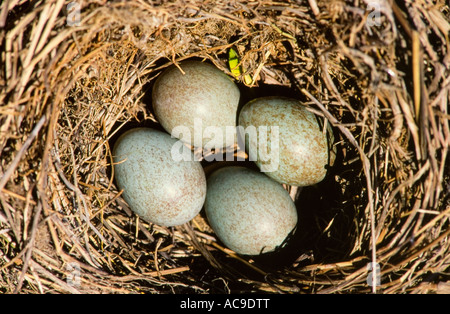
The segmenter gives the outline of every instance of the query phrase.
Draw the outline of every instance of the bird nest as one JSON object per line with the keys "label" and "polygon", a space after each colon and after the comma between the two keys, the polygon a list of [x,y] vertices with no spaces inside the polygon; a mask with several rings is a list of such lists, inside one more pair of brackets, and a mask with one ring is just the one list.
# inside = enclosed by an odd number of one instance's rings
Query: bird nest
{"label": "bird nest", "polygon": [[[0,12],[0,48],[0,293],[373,293],[435,293],[449,291],[450,241],[449,125],[450,69],[450,8],[443,0],[397,1],[217,1],[87,1],[44,0],[40,1],[2,1]],[[299,224],[297,232],[280,251],[260,256],[241,256],[223,246],[212,231],[203,213],[185,225],[168,228],[142,221],[129,208],[115,184],[111,149],[116,137],[129,127],[158,125],[151,108],[151,86],[157,76],[170,65],[191,58],[211,63],[234,79],[240,88],[243,101],[262,95],[283,95],[299,99],[312,111],[329,121],[334,131],[336,159],[322,183],[298,189],[285,185],[298,206]],[[229,49],[237,51],[241,70],[237,73],[228,66]],[[205,170],[212,164],[202,161]]]}

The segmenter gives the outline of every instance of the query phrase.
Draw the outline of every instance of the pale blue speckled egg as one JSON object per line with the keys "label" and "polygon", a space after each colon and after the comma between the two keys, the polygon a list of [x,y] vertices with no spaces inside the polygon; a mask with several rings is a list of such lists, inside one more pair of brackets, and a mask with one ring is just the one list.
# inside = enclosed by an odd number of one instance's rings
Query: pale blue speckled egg
{"label": "pale blue speckled egg", "polygon": [[133,211],[146,221],[163,226],[174,226],[183,224],[194,218],[202,209],[206,195],[206,178],[202,167],[199,162],[194,160],[194,156],[188,161],[175,161],[172,157],[171,149],[178,140],[173,138],[169,134],[148,128],[136,128],[128,131],[120,136],[114,146],[114,173],[116,182],[119,189],[123,189],[123,197]]}
{"label": "pale blue speckled egg", "polygon": [[[308,110],[298,100],[281,97],[263,97],[249,101],[242,109],[239,115],[239,124],[245,131],[249,126],[254,128],[267,127],[267,132],[259,133],[256,137],[247,135],[241,132],[242,139],[246,138],[246,149],[249,154],[249,159],[255,162],[260,169],[268,176],[281,183],[297,186],[307,186],[315,184],[323,180],[327,172],[326,165],[334,163],[334,153],[329,157],[329,144],[326,133],[319,124],[317,116]],[[261,139],[268,143],[268,153],[264,155],[265,149],[260,147]],[[328,135],[332,139],[332,132]],[[278,133],[278,137],[272,135]]]}
{"label": "pale blue speckled egg", "polygon": [[294,203],[282,185],[260,172],[239,166],[223,167],[212,173],[207,182],[208,187],[205,205],[205,211],[209,222],[217,237],[229,248],[239,254],[246,255],[257,255],[274,251],[284,245],[285,241],[295,228],[297,224],[297,211]]}
{"label": "pale blue speckled egg", "polygon": [[152,90],[152,104],[156,118],[167,132],[191,145],[209,148],[232,146],[235,142],[235,136],[227,136],[227,127],[236,128],[237,110],[240,97],[240,91],[232,79],[213,65],[198,61],[184,61],[179,64],[180,68],[172,66],[165,70],[157,79]]}

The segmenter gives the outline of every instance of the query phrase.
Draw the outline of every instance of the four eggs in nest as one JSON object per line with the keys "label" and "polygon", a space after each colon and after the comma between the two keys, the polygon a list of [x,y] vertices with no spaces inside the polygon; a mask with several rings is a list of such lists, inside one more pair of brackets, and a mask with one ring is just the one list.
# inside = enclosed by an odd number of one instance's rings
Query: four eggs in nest
{"label": "four eggs in nest", "polygon": [[[317,117],[297,100],[283,97],[268,97],[252,99],[238,112],[240,91],[231,78],[211,64],[198,61],[186,61],[165,70],[157,79],[152,90],[152,100],[155,116],[167,133],[149,128],[137,128],[129,130],[120,136],[114,146],[114,176],[119,189],[123,191],[123,197],[133,211],[146,221],[164,226],[181,225],[191,220],[204,208],[208,221],[218,238],[229,248],[242,255],[257,255],[273,251],[282,246],[287,238],[297,228],[297,208],[282,184],[305,186],[316,184],[325,178],[327,165],[334,163],[334,155],[330,148],[330,129],[324,131]],[[254,161],[260,171],[238,166],[227,166],[214,171],[207,179],[203,168],[190,149],[185,151],[182,159],[174,158],[179,152],[181,142],[193,147],[210,148],[212,142],[217,149],[235,145],[237,138],[242,140],[250,160]],[[235,129],[239,130],[229,137],[230,128]]]}

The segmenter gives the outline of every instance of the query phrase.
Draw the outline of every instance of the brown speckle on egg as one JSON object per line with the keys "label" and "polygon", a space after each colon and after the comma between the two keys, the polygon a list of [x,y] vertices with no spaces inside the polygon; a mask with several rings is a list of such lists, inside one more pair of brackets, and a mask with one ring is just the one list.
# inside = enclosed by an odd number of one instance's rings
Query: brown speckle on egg
{"label": "brown speckle on egg", "polygon": [[[315,184],[323,180],[326,174],[329,161],[329,148],[327,136],[319,125],[316,116],[298,101],[293,99],[281,97],[265,97],[252,100],[245,105],[239,114],[239,124],[245,128],[252,126],[257,128],[263,126],[278,127],[279,133],[279,153],[271,155],[271,160],[263,162],[260,157],[260,149],[257,145],[261,139],[259,133],[257,140],[251,140],[246,142],[246,149],[249,153],[250,158],[270,177],[281,183],[297,186],[306,186]],[[268,163],[275,163],[278,167],[266,170],[261,168]],[[334,156],[330,161],[334,161]]]}
{"label": "brown speckle on egg", "polygon": [[210,176],[207,182],[208,186],[205,209],[208,220],[212,228],[218,237],[225,245],[239,254],[248,255],[256,255],[271,252],[282,246],[286,239],[296,226],[297,222],[297,213],[295,205],[287,192],[281,185],[265,175],[259,172],[244,167],[232,166],[219,169]]}
{"label": "brown speckle on egg", "polygon": [[123,189],[123,197],[133,211],[146,221],[164,226],[174,226],[183,224],[194,218],[201,211],[206,195],[206,180],[204,172],[199,162],[194,160],[193,154],[190,161],[176,161],[172,158],[171,149],[178,140],[173,138],[169,134],[147,128],[134,128],[121,135],[114,146],[115,178],[119,189]]}
{"label": "brown speckle on egg", "polygon": [[[236,127],[237,110],[240,96],[240,91],[234,82],[224,73],[211,64],[197,61],[186,61],[179,64],[184,73],[176,66],[171,66],[160,75],[154,85],[152,93],[152,103],[155,114],[158,120],[167,132],[171,133],[177,127],[185,127],[189,134],[183,134],[183,141],[191,145],[198,146],[194,139],[194,128],[196,120],[200,133],[199,143],[203,147],[215,141],[214,136],[205,133],[205,129],[209,127],[216,128],[222,132],[222,139],[220,148],[232,145],[235,143],[226,141],[226,127]],[[178,133],[173,135],[179,137]]]}

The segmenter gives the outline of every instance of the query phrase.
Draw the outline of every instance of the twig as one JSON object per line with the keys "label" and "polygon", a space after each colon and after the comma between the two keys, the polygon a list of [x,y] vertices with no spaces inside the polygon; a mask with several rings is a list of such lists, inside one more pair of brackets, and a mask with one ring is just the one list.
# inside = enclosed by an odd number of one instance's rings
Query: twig
{"label": "twig", "polygon": [[421,97],[421,84],[424,82],[421,82],[421,64],[422,60],[420,42],[419,34],[417,31],[413,31],[412,35],[412,65],[413,79],[414,91],[414,95],[415,117],[418,124],[420,117]]}
{"label": "twig", "polygon": [[25,257],[24,263],[21,274],[20,274],[17,285],[14,291],[14,293],[18,293],[21,289],[23,283],[24,277],[28,269],[31,258],[31,256],[37,232],[37,227],[39,219],[41,214],[42,209],[42,205],[40,202],[37,206],[36,212],[34,213],[31,231],[31,235],[29,241],[27,245],[27,251]]}
{"label": "twig", "polygon": [[47,270],[38,263],[32,260],[31,259],[31,263],[30,267],[31,267],[39,273],[41,274],[45,277],[52,281],[60,287],[69,292],[73,294],[80,294],[81,292],[74,287],[75,286],[70,285],[56,277],[56,276],[49,271]]}
{"label": "twig", "polygon": [[318,6],[316,0],[308,0],[308,2],[314,15],[317,17],[320,13],[319,7]]}
{"label": "twig", "polygon": [[46,117],[47,116],[43,115],[35,126],[25,142],[3,175],[0,180],[0,191],[2,191],[7,182],[9,178],[14,172],[23,156],[35,138],[46,121]]}
{"label": "twig", "polygon": [[[80,210],[81,216],[89,226],[99,237],[104,243],[109,243],[91,222],[85,199],[81,191],[76,184],[72,184],[65,176],[61,168],[60,163],[59,155],[57,154],[57,150],[54,150],[54,155],[56,160],[55,165],[57,171],[60,177],[69,189],[76,193],[78,203]],[[81,198],[81,204],[80,200]],[[76,183],[76,178],[75,181]]]}
{"label": "twig", "polygon": [[215,242],[212,242],[211,245],[230,256],[231,257],[241,262],[252,269],[264,276],[267,276],[267,273],[261,269],[250,263],[236,254],[235,252],[229,249],[224,248]]}

